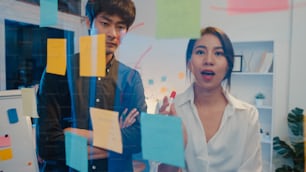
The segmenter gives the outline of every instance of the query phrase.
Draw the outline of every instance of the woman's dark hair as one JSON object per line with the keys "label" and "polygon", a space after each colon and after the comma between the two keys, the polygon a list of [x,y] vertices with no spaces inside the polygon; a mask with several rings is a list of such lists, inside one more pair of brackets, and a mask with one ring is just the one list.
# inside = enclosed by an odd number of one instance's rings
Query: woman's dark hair
{"label": "woman's dark hair", "polygon": [[[221,29],[214,27],[207,27],[201,30],[201,36],[203,36],[207,34],[210,34],[216,36],[219,40],[221,42],[222,48],[228,64],[228,69],[226,74],[224,78],[224,80],[227,79],[227,84],[230,88],[231,82],[231,75],[233,67],[234,61],[234,51],[232,43],[227,34],[222,31]],[[197,40],[193,39],[190,39],[188,43],[187,49],[186,52],[186,66],[188,66],[188,64],[192,56],[193,49],[195,44]],[[190,72],[189,75],[190,77]]]}
{"label": "woman's dark hair", "polygon": [[132,0],[88,0],[87,4],[86,5],[86,15],[89,19],[90,21],[90,25],[92,25],[93,21],[97,15],[103,12],[109,15],[117,15],[122,18],[128,29],[131,26],[135,20],[136,10],[135,6]]}

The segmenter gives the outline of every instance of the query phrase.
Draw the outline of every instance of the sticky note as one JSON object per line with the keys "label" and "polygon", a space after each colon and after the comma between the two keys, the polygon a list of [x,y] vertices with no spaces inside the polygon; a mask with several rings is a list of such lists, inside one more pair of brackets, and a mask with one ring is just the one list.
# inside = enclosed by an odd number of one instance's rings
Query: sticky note
{"label": "sticky note", "polygon": [[185,166],[184,161],[184,148],[183,139],[182,122],[180,118],[171,116],[160,115],[156,114],[157,115],[152,115],[142,112],[141,115],[141,124],[142,146],[142,154],[144,159],[157,161],[160,162],[176,166],[183,167]]}
{"label": "sticky note", "polygon": [[200,9],[201,5],[200,4],[200,0],[193,0],[192,2],[189,0],[157,0],[156,2],[157,8],[156,6],[157,11],[156,36],[158,38],[181,38],[200,37]]}
{"label": "sticky note", "polygon": [[23,113],[25,116],[29,116],[35,118],[39,117],[38,116],[37,109],[36,97],[36,93],[35,88],[22,88],[21,91],[22,95]]}
{"label": "sticky note", "polygon": [[161,82],[166,82],[167,80],[167,76],[162,76],[161,78]]}
{"label": "sticky note", "polygon": [[183,72],[179,72],[178,75],[178,79],[182,80],[183,79],[185,78],[185,73]]}
{"label": "sticky note", "polygon": [[160,88],[160,93],[166,93],[168,91],[167,87],[163,86]]}
{"label": "sticky note", "polygon": [[10,147],[11,145],[11,140],[9,135],[7,133],[6,135],[0,136],[0,148],[3,147]]}
{"label": "sticky note", "polygon": [[153,79],[149,79],[148,82],[149,85],[154,85],[154,80]]}
{"label": "sticky note", "polygon": [[58,16],[58,1],[56,0],[40,0],[40,27],[53,26],[57,24]]}
{"label": "sticky note", "polygon": [[89,77],[91,76],[104,77],[106,73],[106,59],[105,54],[106,56],[105,47],[105,37],[104,33],[99,35],[85,36],[80,37],[80,76],[85,76]]}
{"label": "sticky note", "polygon": [[0,161],[2,161],[9,160],[13,158],[13,152],[11,148],[6,148],[8,149],[0,149]]}
{"label": "sticky note", "polygon": [[14,124],[18,122],[18,117],[17,110],[14,108],[10,109],[7,110],[8,119],[10,124]]}
{"label": "sticky note", "polygon": [[268,0],[270,1],[262,0],[228,0],[228,7],[229,13],[251,13],[258,12],[271,11],[288,9],[289,7],[289,1],[287,0]]}
{"label": "sticky note", "polygon": [[65,75],[66,71],[66,39],[48,39],[47,42],[47,72],[50,73],[60,75]]}
{"label": "sticky note", "polygon": [[118,112],[91,107],[90,110],[90,114],[92,122],[93,128],[93,145],[99,147],[121,153],[123,148],[122,143],[121,132],[118,119]]}
{"label": "sticky note", "polygon": [[81,172],[87,172],[88,170],[88,157],[87,144],[87,140],[86,138],[71,132],[65,132],[65,136],[66,164],[67,165]]}

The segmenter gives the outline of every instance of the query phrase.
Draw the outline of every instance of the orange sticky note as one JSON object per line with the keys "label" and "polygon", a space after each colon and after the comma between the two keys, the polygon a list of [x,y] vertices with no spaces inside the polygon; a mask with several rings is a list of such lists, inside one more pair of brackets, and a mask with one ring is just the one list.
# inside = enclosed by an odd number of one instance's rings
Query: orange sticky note
{"label": "orange sticky note", "polygon": [[122,153],[123,149],[122,143],[121,132],[118,119],[118,112],[107,110],[95,108],[90,108],[90,114],[93,126],[93,145],[99,147],[114,151],[120,153]]}
{"label": "orange sticky note", "polygon": [[99,35],[86,36],[80,37],[80,76],[86,76],[90,77],[91,76],[104,77],[106,73],[106,59],[105,54],[106,56],[105,47],[105,37],[104,33]]}
{"label": "orange sticky note", "polygon": [[65,75],[66,69],[66,39],[48,39],[47,42],[47,72],[49,73],[61,75]]}
{"label": "orange sticky note", "polygon": [[12,149],[10,148],[6,149],[4,149],[0,150],[0,161],[3,161],[12,159],[13,157]]}
{"label": "orange sticky note", "polygon": [[185,76],[184,72],[179,72],[178,74],[178,78],[181,80],[185,78]]}
{"label": "orange sticky note", "polygon": [[164,86],[160,88],[160,92],[162,93],[166,93],[168,89],[166,89],[168,88]]}

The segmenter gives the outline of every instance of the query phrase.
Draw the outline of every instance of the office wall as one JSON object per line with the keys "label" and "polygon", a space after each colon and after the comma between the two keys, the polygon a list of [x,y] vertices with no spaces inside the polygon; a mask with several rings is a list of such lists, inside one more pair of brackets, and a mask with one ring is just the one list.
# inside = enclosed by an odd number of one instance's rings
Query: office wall
{"label": "office wall", "polygon": [[294,0],[295,7],[292,12],[292,32],[291,53],[291,59],[289,64],[290,72],[290,76],[288,81],[289,89],[289,108],[291,109],[295,107],[300,107],[306,110],[306,81],[305,77],[306,53],[305,49],[306,45],[306,26],[305,22],[306,10],[306,0],[302,1]]}
{"label": "office wall", "polygon": [[[287,113],[290,108],[297,106],[305,108],[304,98],[306,97],[306,91],[304,87],[306,81],[303,77],[303,64],[305,64],[305,54],[303,45],[306,45],[306,40],[304,32],[306,26],[303,18],[306,14],[305,6],[306,0],[291,0],[292,7],[284,9],[272,10],[264,12],[248,13],[230,13],[226,8],[226,1],[222,0],[202,0],[200,5],[201,9],[201,26],[206,26],[211,25],[220,27],[231,37],[233,41],[253,41],[270,40],[274,41],[275,61],[275,79],[274,83],[276,92],[274,99],[275,100],[274,135],[287,136],[286,120]],[[185,72],[184,55],[188,38],[166,39],[158,40],[155,38],[156,14],[156,1],[134,0],[137,7],[137,17],[135,23],[140,25],[129,33],[118,52],[118,57],[123,61],[132,66],[137,67],[143,75],[144,82],[148,89],[147,96],[156,99],[168,94],[169,90],[176,89],[180,92],[184,90],[189,84],[185,79],[177,76]],[[1,1],[0,6],[0,50],[0,90],[5,90],[5,45],[4,38],[5,34],[4,21],[6,18],[18,21],[35,24],[39,24],[39,7],[11,0],[9,1]],[[75,31],[75,51],[78,51],[78,40],[79,36],[88,34],[80,17],[63,13],[59,13],[59,24],[54,27]],[[152,80],[156,82],[153,84],[147,82]],[[149,92],[156,92],[150,96]],[[86,1],[82,0],[83,6]]]}
{"label": "office wall", "polygon": [[[291,54],[290,47],[292,14],[289,0],[288,8],[272,8],[268,10],[253,12],[230,11],[227,7],[227,1],[219,0],[201,0],[201,11],[200,21],[202,27],[209,26],[216,26],[222,28],[230,37],[234,42],[247,41],[261,41],[270,40],[274,42],[274,53],[275,57],[274,62],[274,70],[275,74],[273,83],[275,92],[274,96],[273,115],[273,121],[274,135],[287,137],[287,132],[286,121],[288,107],[289,87],[290,93],[295,93],[290,90],[296,87],[301,88],[301,87],[289,82],[291,73],[296,71],[290,68],[291,58],[294,58],[293,63],[299,63],[302,56],[297,53]],[[151,98],[159,98],[163,95],[167,95],[169,91],[160,92],[164,85],[171,83],[173,84],[167,87],[170,91],[172,86],[180,92],[186,88],[189,83],[184,80],[172,80],[177,77],[176,73],[184,72],[185,68],[184,63],[184,58],[187,40],[186,38],[168,39],[156,39],[155,35],[156,31],[156,1],[151,1],[135,0],[137,8],[137,16],[135,24],[142,23],[141,27],[131,31],[129,36],[124,40],[126,44],[121,47],[120,56],[122,60],[130,64],[135,65],[135,57],[141,56],[141,52],[143,52],[151,46],[150,52],[145,55],[141,62],[141,70],[146,90],[152,90],[156,92]],[[148,79],[152,78],[154,73],[156,83],[154,86],[148,84]],[[169,82],[163,83],[158,80],[166,75]],[[305,11],[305,7],[300,9]],[[184,25],[184,20],[181,24]],[[294,95],[299,97],[299,94]]]}

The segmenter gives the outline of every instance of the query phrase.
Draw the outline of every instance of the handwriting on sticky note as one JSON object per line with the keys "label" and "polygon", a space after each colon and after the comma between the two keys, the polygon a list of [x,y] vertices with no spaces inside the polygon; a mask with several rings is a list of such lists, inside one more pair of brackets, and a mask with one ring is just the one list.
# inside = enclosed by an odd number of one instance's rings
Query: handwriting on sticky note
{"label": "handwriting on sticky note", "polygon": [[90,114],[92,122],[93,128],[93,145],[99,147],[114,151],[120,153],[122,153],[122,143],[121,132],[118,119],[118,112],[107,110],[95,108],[90,108]]}

